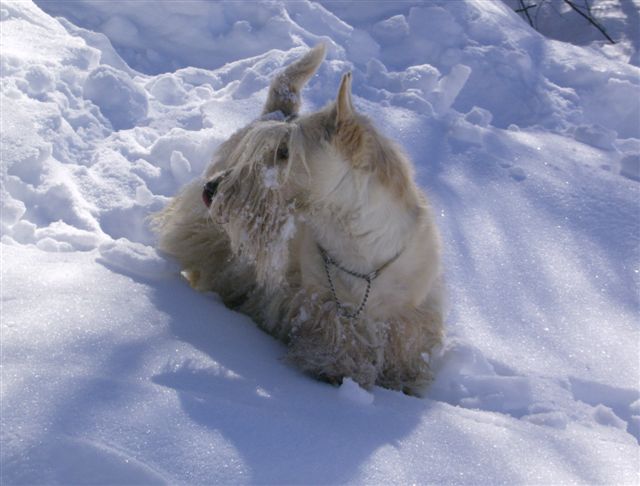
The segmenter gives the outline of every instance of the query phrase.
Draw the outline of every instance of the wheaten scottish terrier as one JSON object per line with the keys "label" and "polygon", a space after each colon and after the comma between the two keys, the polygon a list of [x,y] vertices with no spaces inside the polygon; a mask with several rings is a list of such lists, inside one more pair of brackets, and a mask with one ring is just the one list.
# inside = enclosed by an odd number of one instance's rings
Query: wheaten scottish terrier
{"label": "wheaten scottish terrier", "polygon": [[237,132],[221,145],[203,176],[191,183],[154,219],[161,249],[177,258],[194,288],[218,292],[226,305],[250,316],[265,330],[288,344],[288,360],[312,375],[336,384],[348,376],[366,388],[375,384],[419,395],[431,379],[429,356],[442,339],[442,311],[440,289],[440,247],[437,231],[426,198],[413,180],[412,166],[405,154],[353,108],[350,73],[343,75],[336,100],[318,112],[298,116],[301,89],[323,60],[325,48],[319,44],[273,79],[261,117]]}

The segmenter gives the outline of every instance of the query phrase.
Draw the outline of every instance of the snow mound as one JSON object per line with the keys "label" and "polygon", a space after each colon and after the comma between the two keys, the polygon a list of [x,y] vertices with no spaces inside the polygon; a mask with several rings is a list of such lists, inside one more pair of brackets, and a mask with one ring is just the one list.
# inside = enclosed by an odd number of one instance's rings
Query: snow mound
{"label": "snow mound", "polygon": [[98,106],[102,114],[108,119],[115,130],[133,128],[147,116],[148,104],[146,92],[140,87],[133,83],[127,74],[106,65],[100,65],[90,72],[87,77],[83,89],[83,96]]}
{"label": "snow mound", "polygon": [[359,405],[371,405],[374,400],[374,396],[366,390],[361,387],[351,378],[345,378],[342,383],[339,389],[339,396],[344,399]]}
{"label": "snow mound", "polygon": [[177,274],[180,269],[176,262],[171,262],[159,256],[155,249],[141,244],[132,242],[124,238],[102,244],[98,249],[101,257],[98,261],[123,273],[138,276],[150,278],[159,278],[172,276]]}

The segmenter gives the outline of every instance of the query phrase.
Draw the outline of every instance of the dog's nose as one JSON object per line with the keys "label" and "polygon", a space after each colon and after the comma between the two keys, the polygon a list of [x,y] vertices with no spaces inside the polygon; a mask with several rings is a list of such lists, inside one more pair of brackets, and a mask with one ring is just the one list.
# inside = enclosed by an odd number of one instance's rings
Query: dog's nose
{"label": "dog's nose", "polygon": [[207,182],[204,186],[202,194],[202,198],[204,203],[207,207],[210,207],[212,202],[213,198],[216,194],[220,183],[224,176],[219,176]]}

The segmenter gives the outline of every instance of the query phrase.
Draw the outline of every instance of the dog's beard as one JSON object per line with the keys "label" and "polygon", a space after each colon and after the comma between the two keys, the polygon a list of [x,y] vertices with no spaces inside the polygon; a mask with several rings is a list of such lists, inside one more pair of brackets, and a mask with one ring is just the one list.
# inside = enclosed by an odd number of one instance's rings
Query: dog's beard
{"label": "dog's beard", "polygon": [[214,221],[222,226],[229,238],[232,250],[236,256],[252,264],[255,268],[257,282],[269,289],[282,283],[287,269],[289,254],[288,242],[294,236],[296,229],[294,209],[294,203],[286,199],[280,184],[281,168],[274,166],[268,167],[262,164],[252,164],[232,171],[222,181],[210,208],[210,214]]}

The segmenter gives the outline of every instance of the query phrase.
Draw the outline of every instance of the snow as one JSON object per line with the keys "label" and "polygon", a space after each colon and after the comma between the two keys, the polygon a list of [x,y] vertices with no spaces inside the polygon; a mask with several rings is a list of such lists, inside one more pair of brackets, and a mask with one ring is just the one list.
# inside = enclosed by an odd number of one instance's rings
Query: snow
{"label": "snow", "polygon": [[99,108],[101,113],[108,119],[115,130],[133,128],[147,116],[148,104],[146,92],[135,84],[127,74],[106,65],[100,65],[90,72],[85,81],[83,89],[83,97],[91,101]]}
{"label": "snow", "polygon": [[374,400],[374,396],[369,392],[361,387],[351,378],[347,377],[343,381],[339,388],[339,394],[344,399],[360,405],[371,405]]}
{"label": "snow", "polygon": [[[634,2],[593,1],[619,45],[609,46],[562,9],[539,35],[503,3],[470,0],[463,2],[195,2],[3,2],[0,11],[1,69],[1,349],[2,379],[0,477],[1,484],[241,484],[250,483],[637,484],[640,479],[640,75]],[[320,40],[328,45],[327,59],[303,93],[305,110],[316,109],[334,97],[342,72],[353,70],[355,106],[404,147],[416,163],[418,183],[429,193],[443,239],[448,299],[447,337],[441,353],[428,357],[438,374],[426,398],[418,399],[380,388],[365,390],[348,378],[338,387],[314,381],[282,361],[285,347],[259,330],[247,317],[226,309],[215,294],[198,294],[184,280],[177,265],[156,251],[148,220],[181,186],[202,173],[217,146],[235,130],[259,116],[271,75]]]}

